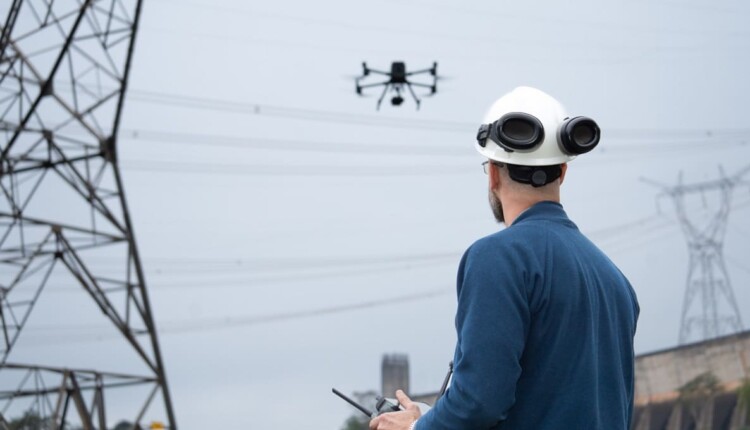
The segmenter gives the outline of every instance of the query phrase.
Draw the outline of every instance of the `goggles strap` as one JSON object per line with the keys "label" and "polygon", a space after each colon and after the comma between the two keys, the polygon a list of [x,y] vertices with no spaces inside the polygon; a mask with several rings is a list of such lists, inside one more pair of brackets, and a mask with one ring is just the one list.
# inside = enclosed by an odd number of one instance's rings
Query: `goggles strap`
{"label": "goggles strap", "polygon": [[486,147],[486,141],[490,134],[490,124],[482,124],[479,128],[477,133],[477,137],[478,144],[482,147]]}
{"label": "goggles strap", "polygon": [[552,182],[560,177],[562,173],[562,169],[561,165],[541,166],[524,166],[507,164],[509,175],[514,181],[526,184],[531,184],[534,188],[543,186]]}

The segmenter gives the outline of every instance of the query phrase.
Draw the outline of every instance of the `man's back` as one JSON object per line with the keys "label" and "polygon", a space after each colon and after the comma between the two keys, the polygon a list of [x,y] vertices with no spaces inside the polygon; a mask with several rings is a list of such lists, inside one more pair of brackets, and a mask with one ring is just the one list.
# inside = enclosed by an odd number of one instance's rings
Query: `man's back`
{"label": "man's back", "polygon": [[590,429],[625,430],[629,428],[633,391],[633,337],[638,314],[636,297],[627,280],[605,255],[580,233],[557,202],[541,202],[528,209],[507,229],[477,241],[464,255],[458,274],[458,309],[456,320],[458,339],[455,358],[456,373],[450,389],[418,427],[434,429]]}
{"label": "man's back", "polygon": [[[531,216],[527,219],[518,219],[508,231],[514,240],[539,241],[544,247],[537,262],[543,275],[530,292],[528,303],[532,315],[521,363],[522,370],[516,389],[516,400],[501,428],[516,429],[629,429],[633,391],[633,340],[638,312],[636,297],[627,280],[605,255],[580,233],[573,223],[551,210],[545,217],[553,219],[545,221]],[[546,202],[540,205],[554,205]]]}

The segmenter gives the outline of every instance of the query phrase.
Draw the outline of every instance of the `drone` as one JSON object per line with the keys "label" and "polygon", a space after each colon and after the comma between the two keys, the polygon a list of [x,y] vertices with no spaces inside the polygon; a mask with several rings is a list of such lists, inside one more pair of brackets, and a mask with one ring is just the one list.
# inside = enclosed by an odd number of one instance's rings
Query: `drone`
{"label": "drone", "polygon": [[[405,62],[395,61],[391,63],[390,73],[383,71],[369,68],[365,62],[362,63],[363,70],[363,74],[355,79],[355,83],[356,93],[361,96],[364,89],[380,86],[384,87],[382,92],[377,102],[377,110],[379,110],[382,102],[389,89],[396,94],[390,99],[392,106],[400,106],[404,101],[402,94],[405,85],[408,90],[415,101],[417,109],[419,109],[421,100],[414,91],[413,87],[429,88],[430,93],[425,96],[434,95],[437,91],[437,62],[434,62],[431,68],[407,72]],[[432,76],[432,84],[409,81],[409,77],[419,74],[428,74]],[[371,74],[382,75],[389,78],[382,82],[366,84],[359,83]]]}

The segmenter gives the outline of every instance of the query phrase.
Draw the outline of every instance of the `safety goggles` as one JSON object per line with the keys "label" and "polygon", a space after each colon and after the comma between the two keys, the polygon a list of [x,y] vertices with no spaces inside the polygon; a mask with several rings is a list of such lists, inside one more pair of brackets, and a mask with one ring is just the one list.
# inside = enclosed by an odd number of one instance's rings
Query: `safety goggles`
{"label": "safety goggles", "polygon": [[[476,136],[480,146],[485,147],[488,138],[509,152],[529,152],[535,150],[545,140],[545,132],[544,127],[540,120],[534,116],[523,112],[512,112],[504,115],[493,123],[481,125]],[[568,118],[562,123],[557,131],[557,140],[561,150],[569,155],[579,155],[590,151],[598,144],[600,137],[600,130],[596,122],[587,117],[580,116],[572,118]]]}

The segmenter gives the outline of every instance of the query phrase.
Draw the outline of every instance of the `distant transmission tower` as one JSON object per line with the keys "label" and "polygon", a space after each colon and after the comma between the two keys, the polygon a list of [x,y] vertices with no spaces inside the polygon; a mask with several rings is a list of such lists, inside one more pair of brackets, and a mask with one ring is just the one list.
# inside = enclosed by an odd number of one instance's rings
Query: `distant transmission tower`
{"label": "distant transmission tower", "polygon": [[[662,189],[663,194],[671,198],[687,242],[689,253],[689,265],[681,317],[679,343],[684,344],[713,338],[742,331],[743,325],[724,260],[723,249],[726,226],[731,207],[732,194],[735,187],[743,183],[740,178],[750,170],[750,166],[728,178],[720,166],[720,179],[684,186],[681,173],[678,181],[678,185],[671,187],[651,181],[648,182]],[[705,193],[718,192],[720,201],[718,209],[710,220],[703,226],[697,226],[685,204],[686,197],[696,194],[701,194],[705,202]]]}
{"label": "distant transmission tower", "polygon": [[[104,429],[113,427],[106,419],[122,419],[141,429],[149,419],[174,430],[176,425],[145,282],[117,162],[117,137],[141,7],[141,0],[60,1],[48,0],[9,0],[0,7],[0,14],[8,12],[0,37],[0,221],[0,429],[8,428],[10,405],[27,404],[23,409],[44,419],[44,428]],[[57,358],[14,349],[44,289],[59,289],[58,274],[78,286],[76,291],[104,322],[108,320],[121,335],[123,347],[138,363],[122,366],[122,356],[97,363],[97,368],[72,368],[65,363],[40,366],[39,361]],[[74,321],[80,309],[69,307],[55,294],[59,305],[51,313],[64,316],[65,321]],[[140,404],[130,416],[120,415],[125,401]],[[12,363],[8,358],[19,352],[33,363]],[[85,357],[109,346],[78,350],[78,357]],[[143,397],[122,396],[120,390],[136,388]],[[107,406],[115,403],[117,414],[107,415]]]}

